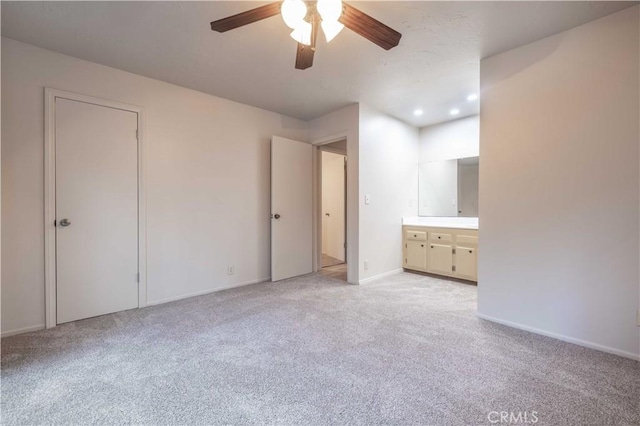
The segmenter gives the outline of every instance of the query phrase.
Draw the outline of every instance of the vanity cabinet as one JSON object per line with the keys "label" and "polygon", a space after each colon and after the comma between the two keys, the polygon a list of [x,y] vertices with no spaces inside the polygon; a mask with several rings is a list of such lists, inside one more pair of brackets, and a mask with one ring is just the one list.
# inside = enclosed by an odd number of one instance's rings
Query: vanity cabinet
{"label": "vanity cabinet", "polygon": [[406,241],[406,252],[405,267],[408,269],[424,270],[427,266],[427,254],[426,242],[422,242],[410,240]]}
{"label": "vanity cabinet", "polygon": [[427,268],[427,232],[425,231],[413,229],[407,232],[405,236],[405,262],[406,268],[421,270]]}
{"label": "vanity cabinet", "polygon": [[477,252],[475,248],[458,246],[455,250],[456,264],[456,268],[454,272],[457,277],[468,280],[477,281]]}
{"label": "vanity cabinet", "polygon": [[432,273],[444,275],[450,275],[453,269],[453,250],[452,245],[447,245],[431,243],[428,250],[428,259],[427,263],[428,267],[427,270]]}
{"label": "vanity cabinet", "polygon": [[403,267],[407,269],[447,276],[473,281],[477,281],[477,261],[478,241],[477,230],[467,229],[439,228],[412,226],[404,225],[403,230]]}

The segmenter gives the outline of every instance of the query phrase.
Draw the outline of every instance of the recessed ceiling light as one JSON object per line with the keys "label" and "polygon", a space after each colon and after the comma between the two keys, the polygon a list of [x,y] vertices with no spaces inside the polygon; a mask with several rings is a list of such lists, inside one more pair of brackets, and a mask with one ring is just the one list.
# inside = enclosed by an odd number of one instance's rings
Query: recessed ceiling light
{"label": "recessed ceiling light", "polygon": [[417,109],[414,111],[414,115],[419,116],[423,115],[423,110],[421,109]]}
{"label": "recessed ceiling light", "polygon": [[456,116],[454,115],[458,115],[460,112],[460,110],[456,108],[450,110],[450,114]]}
{"label": "recessed ceiling light", "polygon": [[474,93],[475,94],[471,94],[467,96],[467,101],[474,101],[478,99],[478,95]]}

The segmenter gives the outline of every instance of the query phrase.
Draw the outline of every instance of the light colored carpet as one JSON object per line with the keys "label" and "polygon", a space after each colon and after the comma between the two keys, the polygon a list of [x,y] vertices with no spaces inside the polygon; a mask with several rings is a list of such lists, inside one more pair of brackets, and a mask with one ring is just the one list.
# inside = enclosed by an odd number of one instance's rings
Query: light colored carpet
{"label": "light colored carpet", "polygon": [[480,320],[475,316],[476,286],[405,273],[358,287],[317,274],[282,282],[260,284],[158,306],[100,317],[60,326],[54,329],[2,339],[2,424],[164,424],[399,425],[436,425],[489,424],[487,416],[491,411],[535,412],[540,425],[583,425],[640,424],[640,370],[637,362]]}

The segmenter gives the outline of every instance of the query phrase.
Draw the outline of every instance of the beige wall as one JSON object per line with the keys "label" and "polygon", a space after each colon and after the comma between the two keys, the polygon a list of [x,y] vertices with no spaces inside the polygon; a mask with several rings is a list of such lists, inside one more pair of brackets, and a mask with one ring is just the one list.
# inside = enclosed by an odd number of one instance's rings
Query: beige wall
{"label": "beige wall", "polygon": [[[360,103],[359,138],[360,209],[359,216],[360,229],[359,250],[360,261],[359,268],[360,282],[375,278],[385,274],[400,271],[402,267],[402,216],[416,216],[418,212],[418,171],[419,129]],[[365,198],[368,194],[371,203],[365,205]],[[365,269],[365,261],[368,261],[368,269]]]}
{"label": "beige wall", "polygon": [[639,10],[637,6],[557,35],[483,60],[481,64],[480,183],[480,230],[478,311],[480,316],[630,357],[638,357],[640,343],[636,319],[639,297],[639,116]]}
{"label": "beige wall", "polygon": [[421,128],[419,133],[420,143],[420,162],[436,161],[479,156],[479,126],[480,118],[476,115]]}
{"label": "beige wall", "polygon": [[[348,282],[354,284],[359,283],[359,244],[359,235],[360,231],[359,214],[360,203],[359,202],[359,112],[360,108],[359,104],[354,104],[313,120],[309,124],[309,141],[315,144],[320,144],[326,142],[336,142],[346,139],[346,148],[348,161],[347,176],[347,234]],[[316,235],[316,244],[322,235]],[[317,205],[314,210],[318,211]]]}
{"label": "beige wall", "polygon": [[[270,274],[270,230],[269,147],[272,134],[304,141],[308,139],[308,123],[285,116],[52,52],[2,38],[2,331],[7,332],[44,325],[43,182],[43,134],[44,86],[144,107],[147,154],[147,219],[148,303],[155,303],[207,292],[223,287],[268,279]],[[226,267],[232,263],[235,267],[235,275],[226,275]]]}
{"label": "beige wall", "polygon": [[[398,272],[402,267],[401,233],[402,216],[417,216],[419,129],[362,104],[356,104],[311,121],[309,130],[311,143],[317,143],[328,140],[337,141],[347,137],[348,175],[347,179],[348,231],[348,271],[350,283],[361,283],[388,273]],[[364,204],[367,193],[370,197],[370,204]],[[368,269],[364,268],[368,260]]]}

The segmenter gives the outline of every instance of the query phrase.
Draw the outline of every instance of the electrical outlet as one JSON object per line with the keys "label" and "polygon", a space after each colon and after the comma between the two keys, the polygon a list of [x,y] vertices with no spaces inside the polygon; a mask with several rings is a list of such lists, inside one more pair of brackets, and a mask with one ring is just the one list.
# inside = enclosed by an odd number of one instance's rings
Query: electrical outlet
{"label": "electrical outlet", "polygon": [[227,274],[230,275],[234,275],[235,269],[233,265],[229,265],[227,268]]}
{"label": "electrical outlet", "polygon": [[364,262],[364,270],[368,270],[369,268],[369,262],[370,261],[366,260]]}

